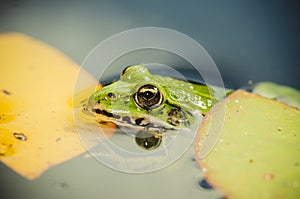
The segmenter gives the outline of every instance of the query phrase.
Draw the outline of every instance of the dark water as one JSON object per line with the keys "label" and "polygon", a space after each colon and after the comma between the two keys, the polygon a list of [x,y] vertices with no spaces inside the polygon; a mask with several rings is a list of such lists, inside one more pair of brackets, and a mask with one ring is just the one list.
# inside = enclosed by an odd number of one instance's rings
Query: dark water
{"label": "dark water", "polygon": [[82,63],[86,55],[100,42],[112,35],[122,31],[137,27],[154,26],[169,28],[182,32],[198,41],[208,52],[216,63],[221,73],[226,86],[232,88],[237,88],[246,85],[248,80],[259,81],[272,81],[300,89],[300,61],[299,57],[300,33],[299,6],[298,1],[261,1],[257,0],[247,2],[231,0],[227,1],[181,1],[177,2],[171,1],[122,1],[118,0],[108,1],[91,1],[87,2],[79,1],[43,1],[31,0],[27,1],[17,0],[11,1],[5,0],[0,2],[0,32],[12,31],[23,32],[55,46],[78,63]]}

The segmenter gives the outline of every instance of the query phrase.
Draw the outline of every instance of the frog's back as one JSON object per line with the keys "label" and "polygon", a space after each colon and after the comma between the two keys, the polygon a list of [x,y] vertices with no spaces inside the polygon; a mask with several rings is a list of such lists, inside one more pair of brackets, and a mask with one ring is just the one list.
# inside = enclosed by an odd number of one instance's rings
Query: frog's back
{"label": "frog's back", "polygon": [[153,79],[161,85],[164,89],[166,93],[168,99],[171,103],[176,104],[187,109],[194,110],[199,110],[203,115],[219,100],[215,95],[215,91],[213,88],[201,83],[194,83],[178,79],[167,77],[165,76],[153,75]]}

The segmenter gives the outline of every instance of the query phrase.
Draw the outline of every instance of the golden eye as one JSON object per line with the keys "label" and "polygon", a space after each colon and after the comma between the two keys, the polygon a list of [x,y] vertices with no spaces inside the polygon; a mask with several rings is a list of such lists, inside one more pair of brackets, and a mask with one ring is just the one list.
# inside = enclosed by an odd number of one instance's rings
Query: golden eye
{"label": "golden eye", "polygon": [[134,98],[136,102],[141,108],[148,109],[152,109],[159,106],[162,102],[163,101],[163,97],[161,93],[158,88],[152,85],[145,85],[141,87],[140,87],[136,94]]}

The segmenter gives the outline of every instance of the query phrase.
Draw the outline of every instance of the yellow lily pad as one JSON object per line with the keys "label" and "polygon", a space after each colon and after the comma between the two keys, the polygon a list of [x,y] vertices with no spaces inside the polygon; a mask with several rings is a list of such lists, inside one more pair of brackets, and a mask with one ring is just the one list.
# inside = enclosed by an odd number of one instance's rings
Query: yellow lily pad
{"label": "yellow lily pad", "polygon": [[[60,163],[76,156],[86,151],[77,134],[75,126],[73,122],[72,107],[72,102],[73,89],[77,74],[80,68],[77,64],[55,49],[49,46],[24,35],[16,33],[0,34],[0,52],[1,56],[0,63],[0,150],[0,161],[5,164],[19,174],[29,179],[33,179],[39,176],[49,167]],[[86,85],[82,86],[82,90],[89,89],[91,85],[97,86],[97,81],[86,72]],[[76,101],[82,100],[89,96],[81,95]],[[112,134],[114,129],[110,129],[106,134]]]}
{"label": "yellow lily pad", "polygon": [[[227,198],[299,198],[300,194],[300,115],[299,109],[291,107],[280,102],[254,94],[243,91],[236,91],[212,108],[205,118],[199,130],[195,144],[195,151],[198,162],[210,184],[217,189],[224,193]],[[209,154],[205,158],[200,157],[201,148],[211,130],[214,131],[214,126],[210,125],[213,119],[217,117],[226,105],[226,112],[223,125],[220,136],[216,144]]]}

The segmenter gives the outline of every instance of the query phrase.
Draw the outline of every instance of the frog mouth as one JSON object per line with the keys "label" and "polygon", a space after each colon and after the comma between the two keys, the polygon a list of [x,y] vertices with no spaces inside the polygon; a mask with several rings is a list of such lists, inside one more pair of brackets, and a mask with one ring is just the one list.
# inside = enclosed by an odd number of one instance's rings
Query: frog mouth
{"label": "frog mouth", "polygon": [[167,124],[159,120],[152,116],[144,114],[145,115],[140,115],[137,117],[132,116],[132,117],[127,115],[125,116],[121,115],[116,112],[112,113],[98,107],[88,108],[87,106],[83,106],[83,112],[88,115],[97,118],[97,122],[101,123],[105,123],[110,122],[115,124],[121,127],[124,127],[135,130],[151,131],[158,132],[162,132],[178,130],[180,128],[177,128],[169,124]]}

